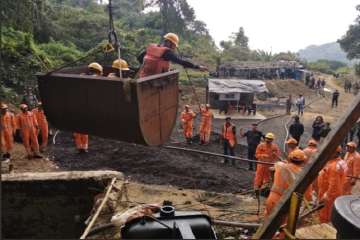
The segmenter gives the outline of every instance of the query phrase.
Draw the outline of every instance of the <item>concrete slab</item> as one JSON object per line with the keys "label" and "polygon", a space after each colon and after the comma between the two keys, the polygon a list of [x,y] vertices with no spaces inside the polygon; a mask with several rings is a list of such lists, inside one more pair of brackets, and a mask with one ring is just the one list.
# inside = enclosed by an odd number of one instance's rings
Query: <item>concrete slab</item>
{"label": "concrete slab", "polygon": [[219,114],[219,111],[217,110],[211,110],[213,114],[215,119],[225,119],[226,117],[230,117],[235,120],[255,120],[253,121],[263,120],[267,118],[258,112],[256,115],[250,115],[236,112],[229,114],[229,113],[225,115],[226,114]]}
{"label": "concrete slab", "polygon": [[124,179],[123,173],[115,171],[65,171],[63,172],[43,172],[45,173],[37,172],[14,173],[6,174],[2,174],[1,181],[5,182],[10,181],[57,181],[62,180],[67,181],[74,180],[89,179],[100,180],[116,178],[120,180]]}

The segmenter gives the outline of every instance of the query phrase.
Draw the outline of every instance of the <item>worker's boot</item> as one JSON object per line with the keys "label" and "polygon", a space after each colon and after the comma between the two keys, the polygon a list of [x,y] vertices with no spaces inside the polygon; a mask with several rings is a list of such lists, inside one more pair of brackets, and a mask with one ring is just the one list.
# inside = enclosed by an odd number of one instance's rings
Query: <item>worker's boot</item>
{"label": "worker's boot", "polygon": [[41,146],[40,149],[40,153],[44,153],[46,150],[46,146]]}
{"label": "worker's boot", "polygon": [[34,158],[38,158],[38,159],[42,158],[42,154],[41,156],[40,152],[35,152],[34,154]]}
{"label": "worker's boot", "polygon": [[28,160],[30,160],[34,157],[33,156],[32,154],[28,154],[27,156]]}
{"label": "worker's boot", "polygon": [[10,159],[11,156],[10,153],[7,153],[3,154],[3,160],[5,161],[9,159]]}

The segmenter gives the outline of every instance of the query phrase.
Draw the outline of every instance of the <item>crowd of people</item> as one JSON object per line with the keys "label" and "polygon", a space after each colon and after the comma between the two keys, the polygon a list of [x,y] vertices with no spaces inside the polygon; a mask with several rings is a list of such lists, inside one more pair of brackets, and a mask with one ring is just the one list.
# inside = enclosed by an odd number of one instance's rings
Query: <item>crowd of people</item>
{"label": "crowd of people", "polygon": [[344,89],[345,93],[354,93],[352,94],[357,95],[360,90],[360,81],[357,81],[353,82],[347,79],[344,82]]}
{"label": "crowd of people", "polygon": [[[265,217],[269,216],[281,197],[287,189],[295,180],[305,166],[310,162],[312,157],[317,153],[318,147],[331,130],[329,122],[324,122],[323,116],[317,116],[312,125],[313,130],[310,138],[307,142],[307,146],[303,148],[299,144],[304,133],[304,126],[300,121],[300,117],[295,115],[292,123],[289,128],[289,138],[286,142],[286,158],[282,160],[282,155],[279,147],[274,141],[276,135],[270,132],[265,134],[258,130],[258,125],[254,123],[249,131],[240,130],[239,137],[247,137],[248,152],[247,159],[256,161],[249,161],[249,170],[255,170],[255,176],[253,182],[254,190],[257,196],[266,188],[271,186],[269,195],[266,201],[265,212]],[[358,137],[358,142],[360,142],[360,121],[351,130],[348,137],[344,141],[343,146],[336,147],[334,153],[326,165],[319,173],[317,178],[308,188],[304,195],[304,202],[315,204],[324,203],[324,207],[319,211],[319,218],[322,223],[329,222],[334,201],[339,196],[347,194],[351,194],[351,190],[360,174],[360,155],[357,151],[357,144],[354,138]],[[221,134],[223,145],[224,155],[235,156],[235,147],[237,143],[237,137],[236,126],[232,122],[230,117],[227,117],[223,125]],[[181,120],[183,124],[184,134],[188,143],[191,143],[193,122],[196,115],[187,104],[181,115]],[[204,123],[206,126],[206,138],[208,141],[211,130],[211,122],[212,114],[209,113],[208,104],[205,109],[201,111],[201,122],[199,130],[200,136],[205,133],[203,130]],[[224,156],[224,164],[228,164],[231,162]],[[230,157],[232,165],[236,165],[234,159]],[[203,139],[200,144],[204,144]]]}

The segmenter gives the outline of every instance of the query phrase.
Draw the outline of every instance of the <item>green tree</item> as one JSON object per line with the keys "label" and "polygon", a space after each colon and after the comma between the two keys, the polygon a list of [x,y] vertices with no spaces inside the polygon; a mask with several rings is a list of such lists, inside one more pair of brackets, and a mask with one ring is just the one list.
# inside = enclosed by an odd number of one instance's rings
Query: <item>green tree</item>
{"label": "green tree", "polygon": [[245,34],[244,28],[242,27],[240,27],[238,32],[233,34],[234,43],[236,47],[237,46],[243,48],[248,48],[248,43],[249,39],[248,38]]}
{"label": "green tree", "polygon": [[[339,40],[337,41],[339,42],[342,49],[347,53],[347,57],[350,59],[359,59],[360,57],[360,15],[355,19],[355,24],[351,25],[350,25],[349,29],[345,35]],[[359,4],[356,8],[359,12],[360,10],[360,5]]]}

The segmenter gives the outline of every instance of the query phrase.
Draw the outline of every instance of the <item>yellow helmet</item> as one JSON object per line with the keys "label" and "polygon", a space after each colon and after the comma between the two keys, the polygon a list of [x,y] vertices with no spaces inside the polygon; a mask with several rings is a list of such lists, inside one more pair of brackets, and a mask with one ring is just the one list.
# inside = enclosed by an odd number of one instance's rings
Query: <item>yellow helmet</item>
{"label": "yellow helmet", "polygon": [[29,107],[25,104],[20,104],[20,109],[22,110],[27,108]]}
{"label": "yellow helmet", "polygon": [[356,148],[357,146],[358,145],[354,142],[348,142],[347,145],[349,147]]}
{"label": "yellow helmet", "polygon": [[100,72],[101,74],[103,72],[103,68],[99,63],[93,62],[94,63],[90,63],[88,66],[88,68],[91,68],[96,70]]}
{"label": "yellow helmet", "polygon": [[176,47],[178,47],[179,42],[179,38],[177,34],[171,33],[166,33],[168,34],[164,35],[164,39],[171,41],[174,45],[175,44]]}
{"label": "yellow helmet", "polygon": [[0,109],[8,109],[8,106],[4,103],[2,103],[0,107]]}
{"label": "yellow helmet", "polygon": [[306,156],[304,152],[301,150],[299,149],[297,149],[293,151],[289,154],[289,160],[293,161],[297,161],[304,162],[306,160]]}
{"label": "yellow helmet", "polygon": [[293,144],[297,145],[298,143],[296,139],[292,138],[289,138],[291,139],[287,139],[289,140],[285,143],[289,144]]}
{"label": "yellow helmet", "polygon": [[310,139],[308,143],[308,146],[317,146],[317,144],[318,144],[316,140],[312,139]]}
{"label": "yellow helmet", "polygon": [[125,60],[121,59],[118,59],[114,60],[112,64],[112,68],[115,68],[121,70],[130,70],[128,64]]}
{"label": "yellow helmet", "polygon": [[266,134],[265,138],[269,139],[273,139],[271,140],[275,139],[275,135],[272,133],[270,132]]}

